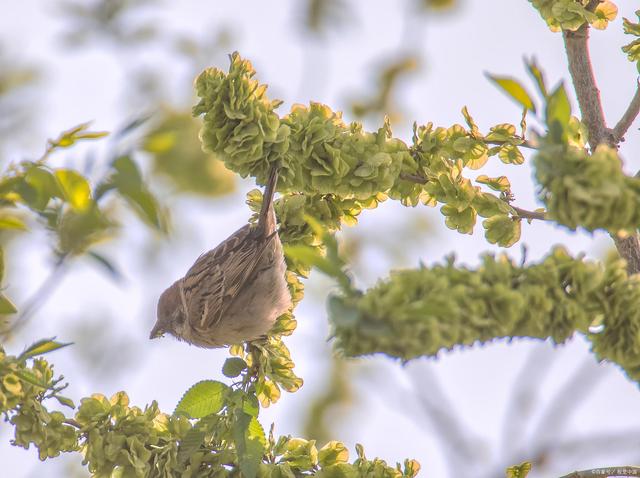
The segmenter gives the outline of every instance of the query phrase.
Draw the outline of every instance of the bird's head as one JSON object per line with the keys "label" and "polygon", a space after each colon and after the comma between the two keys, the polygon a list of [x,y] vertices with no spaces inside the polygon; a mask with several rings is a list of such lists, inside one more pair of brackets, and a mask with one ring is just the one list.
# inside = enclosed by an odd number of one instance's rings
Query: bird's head
{"label": "bird's head", "polygon": [[180,286],[181,280],[179,280],[163,292],[159,299],[157,309],[157,320],[150,334],[150,339],[154,339],[162,336],[166,333],[173,335],[177,338],[181,338],[186,317],[180,295]]}

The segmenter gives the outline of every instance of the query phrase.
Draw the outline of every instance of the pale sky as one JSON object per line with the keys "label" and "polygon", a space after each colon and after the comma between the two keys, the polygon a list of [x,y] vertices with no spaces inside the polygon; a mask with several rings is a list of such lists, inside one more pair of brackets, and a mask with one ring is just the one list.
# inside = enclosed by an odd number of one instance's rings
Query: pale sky
{"label": "pale sky", "polygon": [[[519,77],[532,89],[521,59],[535,55],[550,85],[563,80],[570,86],[561,36],[550,31],[528,1],[461,1],[458,9],[450,14],[418,17],[404,12],[405,2],[366,0],[348,2],[355,18],[353,24],[333,30],[324,42],[308,42],[299,34],[293,1],[202,2],[194,1],[163,2],[144,11],[166,31],[203,36],[223,26],[232,29],[232,47],[254,63],[259,81],[270,84],[269,96],[284,100],[282,115],[295,103],[322,102],[337,110],[346,109],[348,95],[370,88],[373,66],[402,52],[418,51],[424,65],[399,93],[399,102],[408,117],[393,130],[408,143],[411,121],[447,126],[464,122],[459,110],[466,104],[483,132],[496,123],[519,123],[521,111],[486,79],[483,72]],[[246,180],[240,192],[217,201],[179,199],[168,204],[180,227],[175,241],[148,248],[149,232],[131,219],[126,235],[105,249],[123,270],[127,283],[119,286],[86,262],[79,261],[29,328],[7,350],[15,352],[36,339],[54,335],[66,342],[64,323],[71,318],[79,322],[113,321],[113,335],[128,348],[101,347],[99,333],[94,342],[78,343],[48,357],[71,384],[68,394],[78,403],[80,397],[97,391],[108,395],[126,389],[133,403],[141,406],[155,399],[169,414],[184,391],[200,379],[225,379],[219,369],[229,353],[225,350],[201,350],[167,338],[150,343],[147,333],[155,319],[155,301],[162,290],[183,274],[200,253],[215,246],[249,218],[243,193],[254,185]],[[413,457],[422,463],[421,477],[447,477],[447,466],[436,431],[424,415],[409,378],[428,384],[425,368],[439,379],[449,400],[438,405],[459,415],[469,437],[487,440],[476,447],[477,460],[466,476],[484,476],[498,458],[505,412],[514,381],[529,351],[539,347],[541,355],[558,357],[538,389],[540,403],[549,404],[576,368],[589,358],[587,342],[578,337],[555,351],[529,340],[499,343],[441,354],[438,360],[415,360],[407,366],[383,357],[360,359],[355,383],[362,405],[333,430],[336,439],[346,442],[354,458],[354,443],[363,443],[368,457],[380,456],[392,464]],[[188,106],[192,93],[192,70],[158,47],[117,56],[118,51],[99,41],[79,50],[67,50],[57,41],[66,24],[55,12],[55,2],[1,1],[0,42],[10,54],[44,68],[37,113],[38,137],[12,147],[10,161],[37,156],[47,138],[83,121],[94,120],[95,129],[113,130],[133,114],[126,68],[150,66],[164,69],[172,87],[168,101]],[[297,394],[285,394],[278,403],[260,413],[264,427],[275,421],[277,434],[302,434],[300,421],[310,400],[324,385],[330,349],[324,300],[331,284],[315,273],[306,286],[312,293],[297,308],[298,330],[286,341],[305,385]],[[361,284],[372,284],[392,267],[434,263],[453,251],[462,263],[476,264],[480,253],[502,249],[485,243],[480,223],[472,237],[447,230],[439,210],[424,207],[408,210],[397,204],[386,204],[378,210],[365,212],[355,232],[373,236],[381,228],[393,233],[400,217],[425,217],[433,224],[434,235],[411,248],[412,256],[396,264],[371,247],[366,250],[367,274],[357,278]],[[561,437],[576,437],[633,429],[640,438],[640,392],[614,365],[597,366],[592,357],[593,373],[603,373],[595,391],[574,411]],[[637,72],[619,48],[629,41],[622,33],[622,17],[635,18],[633,2],[619,2],[620,14],[607,31],[592,31],[592,55],[609,125],[615,124],[634,93]],[[556,242],[566,245],[572,252],[600,258],[612,244],[605,234],[572,233],[546,223],[523,224],[522,243],[527,245],[529,261],[541,258]],[[8,286],[18,304],[45,279],[49,265],[46,237],[42,233],[9,256]],[[0,461],[13,477],[66,476],[55,460],[39,464],[35,451],[10,447],[7,426],[0,427]],[[489,175],[506,174],[513,185],[518,207],[537,208],[530,166],[504,166],[495,158],[480,173]],[[574,469],[623,464],[618,457],[585,456],[566,468],[530,474],[534,477],[559,476]],[[635,123],[621,149],[627,172],[639,170],[640,134]],[[75,347],[86,351],[97,347],[103,371],[119,371],[105,379],[83,366]],[[210,64],[227,69],[226,56],[217,54]],[[74,152],[56,159],[64,163],[82,155]],[[507,251],[519,260],[520,244]],[[380,125],[367,123],[369,130]]]}

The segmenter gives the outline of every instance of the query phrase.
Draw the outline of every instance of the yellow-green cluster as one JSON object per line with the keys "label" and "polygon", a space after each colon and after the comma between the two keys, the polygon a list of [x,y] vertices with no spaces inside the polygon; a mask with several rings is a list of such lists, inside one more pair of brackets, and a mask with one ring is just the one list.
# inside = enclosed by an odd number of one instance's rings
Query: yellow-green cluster
{"label": "yellow-green cluster", "polygon": [[[622,47],[623,52],[627,54],[629,61],[635,62],[639,72],[640,70],[640,22],[633,22],[625,18],[623,22],[624,33],[637,37],[628,44]],[[635,12],[640,20],[640,9]]]}
{"label": "yellow-green cluster", "polygon": [[589,155],[584,149],[562,144],[550,144],[543,147],[534,158],[536,178],[540,186],[539,195],[547,208],[549,217],[572,229],[582,227],[588,230],[605,229],[613,233],[623,230],[634,230],[640,226],[640,179],[626,176],[622,170],[621,161],[616,150],[605,145],[600,145],[593,154]]}
{"label": "yellow-green cluster", "polygon": [[[78,446],[76,433],[74,428],[64,423],[65,417],[63,413],[55,411],[51,412],[44,407],[41,402],[48,395],[54,397],[58,394],[53,390],[58,381],[54,379],[53,367],[42,359],[34,359],[30,365],[25,361],[12,356],[7,356],[0,345],[0,412],[15,428],[14,444],[28,449],[32,443],[37,449],[40,460],[57,456],[62,452],[77,450]],[[68,399],[60,397],[62,402],[69,403]]]}
{"label": "yellow-green cluster", "polygon": [[[463,114],[468,127],[457,124],[449,128],[435,127],[431,124],[414,128],[413,146],[392,137],[388,121],[377,132],[365,132],[359,123],[344,124],[340,114],[317,102],[307,106],[295,105],[288,115],[280,119],[274,111],[280,103],[266,98],[266,87],[253,79],[255,73],[249,62],[233,53],[228,74],[214,69],[205,70],[197,80],[197,90],[201,99],[193,113],[204,117],[201,135],[204,149],[219,155],[228,168],[244,176],[251,175],[263,183],[270,165],[277,161],[280,166],[278,188],[284,195],[275,208],[282,225],[280,233],[284,243],[301,242],[308,244],[314,241],[304,217],[310,214],[330,230],[338,230],[342,222],[352,223],[363,208],[375,206],[387,197],[401,201],[404,205],[441,204],[447,226],[462,233],[471,233],[479,215],[487,219],[484,224],[488,241],[509,247],[520,238],[520,220],[510,206],[510,186],[506,177],[486,178],[485,183],[500,194],[484,192],[461,174],[463,169],[479,169],[494,155],[506,164],[522,164],[524,158],[519,148],[524,142],[512,124],[495,125],[487,135],[482,135],[465,107]],[[259,196],[252,194],[249,199],[255,203]]]}
{"label": "yellow-green cluster", "polygon": [[588,9],[589,0],[529,0],[538,11],[549,27],[553,31],[565,30],[574,31],[583,25],[588,24],[598,29],[603,29],[607,27],[609,22],[615,19],[617,15],[617,8],[615,4],[609,0],[601,1],[593,11]]}
{"label": "yellow-green cluster", "polygon": [[[440,351],[506,337],[550,338],[556,343],[563,343],[576,332],[587,334],[599,358],[615,361],[635,380],[640,380],[640,278],[628,277],[622,259],[610,260],[603,265],[572,257],[563,248],[557,248],[540,263],[519,267],[505,256],[484,256],[480,267],[475,270],[455,265],[453,261],[433,267],[398,271],[363,294],[346,297],[333,297],[330,302],[330,313],[337,347],[350,357],[380,352],[406,360],[421,356],[435,356]],[[599,334],[589,334],[589,328],[596,323],[605,329]]]}

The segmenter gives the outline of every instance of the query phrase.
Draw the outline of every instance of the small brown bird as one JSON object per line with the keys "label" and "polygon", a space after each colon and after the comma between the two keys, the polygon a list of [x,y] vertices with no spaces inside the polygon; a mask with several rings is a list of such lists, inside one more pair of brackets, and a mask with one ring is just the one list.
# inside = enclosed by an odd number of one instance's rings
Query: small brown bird
{"label": "small brown bird", "polygon": [[183,277],[166,289],[159,298],[156,323],[150,334],[151,340],[167,333],[179,339],[200,347],[215,348],[257,339],[269,331],[277,318],[291,307],[291,297],[285,277],[286,268],[280,239],[276,230],[276,221],[273,206],[273,197],[277,181],[277,168],[275,165],[270,172],[257,225],[245,225],[212,250],[201,255]]}

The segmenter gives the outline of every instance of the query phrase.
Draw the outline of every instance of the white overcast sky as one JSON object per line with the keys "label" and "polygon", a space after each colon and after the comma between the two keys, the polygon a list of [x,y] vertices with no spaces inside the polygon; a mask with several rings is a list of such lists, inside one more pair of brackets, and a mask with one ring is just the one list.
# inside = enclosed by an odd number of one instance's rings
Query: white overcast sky
{"label": "white overcast sky", "polygon": [[[270,95],[284,100],[283,113],[294,103],[323,102],[338,110],[345,108],[348,95],[371,87],[370,75],[374,65],[403,51],[419,51],[424,65],[397,96],[409,120],[393,130],[409,142],[411,121],[447,126],[463,120],[459,110],[466,104],[483,131],[500,122],[519,123],[520,110],[485,79],[484,72],[516,76],[527,81],[522,56],[536,56],[550,84],[569,79],[560,35],[551,33],[527,0],[461,1],[458,9],[448,15],[408,16],[402,3],[377,0],[347,1],[355,17],[353,24],[330,34],[324,42],[308,42],[299,34],[293,1],[200,2],[194,1],[161,2],[146,12],[164,29],[201,36],[224,25],[234,32],[233,48],[252,61],[262,82],[270,84]],[[109,395],[121,389],[128,390],[132,402],[141,406],[156,398],[162,409],[170,413],[183,392],[196,381],[208,378],[222,379],[220,368],[228,352],[197,349],[168,339],[151,342],[146,338],[155,316],[155,300],[164,287],[183,274],[199,253],[218,243],[247,220],[248,213],[242,192],[216,202],[182,199],[168,204],[181,226],[175,248],[165,246],[154,252],[144,247],[149,233],[132,221],[129,233],[106,251],[117,261],[127,279],[124,286],[115,284],[87,263],[78,263],[23,336],[7,348],[17,353],[25,343],[52,334],[66,340],[62,323],[69,318],[90,322],[103,318],[113,323],[113,333],[135,349],[129,357],[116,346],[98,349],[105,370],[120,368],[120,372],[105,379],[84,369],[77,351],[70,347],[49,356],[71,384],[69,395],[75,399],[95,391]],[[382,358],[368,358],[356,385],[364,406],[335,428],[335,438],[346,442],[355,457],[354,443],[363,443],[368,457],[379,456],[393,463],[410,456],[422,462],[422,476],[447,477],[446,464],[436,434],[414,397],[409,376],[421,377],[427,367],[442,383],[449,400],[439,405],[460,415],[469,436],[487,440],[477,447],[478,460],[467,476],[483,476],[498,457],[504,414],[513,382],[529,350],[543,347],[530,341],[515,341],[442,354],[437,361],[416,360],[407,366]],[[55,13],[55,2],[1,0],[0,39],[6,51],[25,61],[41,65],[45,73],[37,105],[38,137],[11,149],[11,160],[36,156],[47,138],[82,121],[93,120],[96,129],[113,130],[124,121],[127,78],[121,63],[134,61],[163,68],[173,87],[169,101],[190,101],[192,76],[183,62],[173,62],[161,49],[117,59],[115,50],[101,43],[75,51],[64,50],[57,39],[66,26]],[[298,309],[299,329],[287,342],[305,386],[261,414],[265,427],[275,420],[277,434],[301,434],[301,418],[310,399],[323,387],[330,348],[323,299],[310,297]],[[629,429],[640,430],[640,392],[614,365],[595,366],[605,374],[594,393],[576,410],[562,436],[566,438]],[[461,261],[475,265],[481,252],[500,250],[484,242],[481,225],[472,237],[447,230],[439,210],[422,207],[410,211],[388,203],[376,211],[366,211],[358,228],[367,235],[383,229],[392,235],[399,216],[426,217],[434,224],[434,237],[415,248],[415,256],[404,266],[439,261],[453,251]],[[637,72],[619,49],[627,40],[622,33],[622,16],[633,17],[636,2],[619,2],[621,13],[606,32],[592,32],[592,53],[609,125],[615,124],[634,92]],[[599,257],[612,245],[604,234],[570,233],[561,228],[537,223],[523,226],[522,243],[527,245],[529,260],[541,258],[555,242],[564,244],[573,252]],[[24,247],[12,249],[9,265],[18,279],[8,285],[19,303],[46,278],[49,257],[44,236]],[[10,447],[7,425],[0,426],[0,464],[13,477],[66,476],[65,468],[37,462],[36,453]],[[579,337],[555,351],[557,362],[538,390],[542,405],[551,402],[566,379],[589,356],[586,342]],[[481,172],[490,175],[507,173],[513,185],[519,207],[537,208],[529,165],[504,167],[496,159]],[[640,137],[635,124],[622,148],[627,172],[639,170]],[[379,260],[375,250],[370,252],[369,276],[358,279],[369,285],[395,264]],[[620,464],[617,456],[604,459],[588,456],[568,466],[590,467]],[[326,294],[328,283],[314,275],[308,287]],[[534,476],[561,476],[572,469],[558,469]],[[99,333],[95,341],[73,346],[90,350],[101,341]],[[227,68],[225,57],[215,57],[216,66]],[[508,252],[518,259],[521,251],[517,245]],[[152,278],[144,273],[153,260]],[[254,186],[249,181],[241,183],[245,191]]]}

